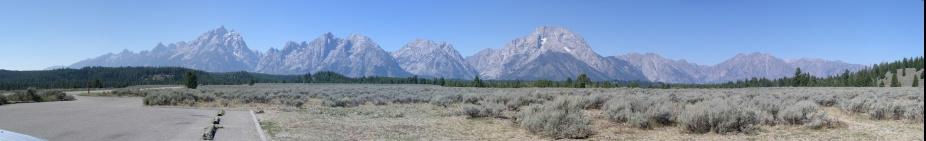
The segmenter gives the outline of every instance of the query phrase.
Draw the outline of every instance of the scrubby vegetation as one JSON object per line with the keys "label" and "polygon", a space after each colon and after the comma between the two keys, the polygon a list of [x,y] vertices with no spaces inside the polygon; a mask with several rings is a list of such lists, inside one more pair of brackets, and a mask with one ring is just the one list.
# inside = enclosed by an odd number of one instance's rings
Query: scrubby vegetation
{"label": "scrubby vegetation", "polygon": [[762,112],[752,108],[740,107],[746,105],[740,105],[739,102],[733,101],[728,101],[729,99],[716,99],[695,104],[689,108],[681,115],[680,120],[682,128],[691,133],[705,133],[712,132],[721,134],[732,133],[755,133],[762,122]]}
{"label": "scrubby vegetation", "polygon": [[544,137],[559,139],[578,139],[591,137],[598,133],[592,121],[600,120],[618,125],[644,130],[663,128],[679,128],[686,132],[696,134],[710,133],[725,134],[760,134],[765,127],[782,126],[793,126],[811,129],[830,129],[843,127],[844,123],[831,117],[826,108],[843,110],[856,116],[863,116],[878,120],[895,120],[923,123],[923,91],[915,89],[852,88],[831,89],[805,88],[701,89],[575,89],[547,88],[513,89],[444,87],[425,85],[351,85],[329,84],[259,84],[252,86],[241,85],[233,86],[204,86],[197,89],[170,89],[146,91],[145,105],[195,105],[199,103],[223,103],[211,105],[225,106],[237,104],[257,103],[299,108],[307,108],[306,104],[337,109],[350,109],[365,105],[428,104],[454,112],[469,119],[493,119],[510,121],[514,126]]}
{"label": "scrubby vegetation", "polygon": [[858,95],[841,100],[840,106],[844,111],[867,115],[870,119],[877,120],[904,120],[921,123],[924,121],[923,117],[924,113],[923,96],[900,95],[898,94],[886,93],[888,94],[876,95]]}
{"label": "scrubby vegetation", "polygon": [[33,89],[26,89],[28,90],[17,91],[10,95],[6,95],[0,94],[0,105],[15,103],[22,103],[41,102],[64,101],[70,101],[76,99],[72,96],[68,95],[61,91],[55,90],[43,90],[41,91]]}
{"label": "scrubby vegetation", "polygon": [[148,91],[144,91],[139,89],[127,88],[122,88],[120,89],[115,89],[107,92],[91,93],[82,93],[78,95],[83,96],[92,96],[111,97],[145,97],[148,93]]}
{"label": "scrubby vegetation", "polygon": [[7,100],[5,95],[1,93],[0,94],[0,105],[3,105],[8,104],[8,100]]}
{"label": "scrubby vegetation", "polygon": [[153,93],[146,95],[143,101],[145,105],[193,105],[199,102],[211,102],[215,99],[214,95],[199,93],[179,91],[173,91],[175,92],[161,93]]}
{"label": "scrubby vegetation", "polygon": [[584,106],[582,98],[573,96],[564,96],[543,104],[536,104],[530,105],[519,112],[517,120],[519,127],[526,129],[533,133],[557,139],[569,138],[570,139],[577,139],[586,138],[594,134],[592,127],[591,119],[583,113]]}

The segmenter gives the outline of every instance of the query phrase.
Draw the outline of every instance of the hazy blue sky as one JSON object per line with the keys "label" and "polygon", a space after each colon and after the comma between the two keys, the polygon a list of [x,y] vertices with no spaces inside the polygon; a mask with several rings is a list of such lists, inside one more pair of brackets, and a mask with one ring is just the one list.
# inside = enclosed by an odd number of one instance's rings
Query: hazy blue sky
{"label": "hazy blue sky", "polygon": [[450,42],[466,57],[486,48],[499,48],[514,39],[527,35],[537,27],[547,25],[567,27],[582,35],[597,52],[607,57],[632,52],[654,52],[670,58],[711,65],[718,63],[739,53],[766,52],[787,59],[806,57],[841,60],[852,63],[867,64],[897,59],[902,57],[923,56],[924,36],[923,2],[919,0],[413,0],[359,0],[283,1],[254,0],[249,1],[209,0],[72,0],[1,0],[0,8],[0,69],[25,70],[41,69],[56,65],[68,65],[77,61],[125,49],[136,51],[152,49],[158,42],[168,43],[191,40],[204,32],[222,26],[241,32],[250,48],[263,52],[272,47],[279,48],[287,41],[305,41],[314,39],[324,32],[332,32],[342,37],[355,33],[369,36],[388,51],[395,51],[403,45],[417,38]]}

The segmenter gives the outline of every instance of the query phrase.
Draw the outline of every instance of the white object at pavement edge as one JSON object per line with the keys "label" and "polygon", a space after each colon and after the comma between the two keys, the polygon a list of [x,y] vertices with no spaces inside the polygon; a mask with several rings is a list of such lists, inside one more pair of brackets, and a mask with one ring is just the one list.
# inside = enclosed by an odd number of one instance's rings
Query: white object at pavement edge
{"label": "white object at pavement edge", "polygon": [[254,123],[260,139],[262,141],[268,141],[268,140],[265,135],[256,116],[254,111],[252,110],[250,110],[250,113],[252,117]]}
{"label": "white object at pavement edge", "polygon": [[43,139],[38,138],[23,134],[13,132],[0,129],[0,141],[48,141]]}

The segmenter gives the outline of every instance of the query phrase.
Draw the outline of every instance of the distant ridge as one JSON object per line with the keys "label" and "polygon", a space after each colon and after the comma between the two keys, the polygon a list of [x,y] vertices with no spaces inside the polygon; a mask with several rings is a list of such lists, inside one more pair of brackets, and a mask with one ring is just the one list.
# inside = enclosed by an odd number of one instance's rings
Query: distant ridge
{"label": "distant ridge", "polygon": [[645,81],[675,83],[712,83],[746,79],[756,77],[773,79],[791,76],[798,67],[812,75],[823,77],[861,69],[866,66],[822,59],[809,59],[785,60],[763,53],[740,54],[719,64],[711,66],[690,63],[683,60],[670,60],[653,53],[643,54],[634,53],[618,56],[602,56],[594,51],[580,35],[562,27],[544,27],[538,28],[526,36],[515,39],[502,48],[488,48],[468,57],[463,58],[450,43],[419,39],[411,41],[401,49],[394,52],[386,52],[371,38],[361,35],[353,35],[343,38],[339,38],[330,33],[325,33],[310,41],[288,42],[280,49],[272,48],[262,53],[249,49],[243,37],[237,32],[220,27],[202,34],[194,40],[165,44],[159,43],[151,50],[136,52],[125,50],[118,53],[111,53],[77,62],[67,67],[76,68],[91,66],[118,67],[125,66],[183,67],[211,72],[230,72],[245,71],[270,74],[302,74],[329,71],[352,77],[379,76],[397,77],[414,76],[437,78],[470,79],[478,76],[484,79],[513,80],[558,80],[573,79],[580,74],[586,74],[596,81],[620,80],[625,81]]}

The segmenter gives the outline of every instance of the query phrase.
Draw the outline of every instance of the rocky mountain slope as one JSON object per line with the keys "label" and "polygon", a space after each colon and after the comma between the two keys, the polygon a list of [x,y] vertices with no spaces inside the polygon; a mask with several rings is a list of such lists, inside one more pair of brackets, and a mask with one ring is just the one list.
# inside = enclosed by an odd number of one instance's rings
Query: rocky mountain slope
{"label": "rocky mountain slope", "polygon": [[149,51],[143,51],[136,53],[125,50],[119,53],[112,53],[75,63],[69,67],[76,68],[88,66],[105,66],[109,67],[128,66],[176,66],[214,72],[249,71],[253,69],[259,59],[260,55],[248,48],[243,38],[239,33],[221,27],[202,34],[197,39],[190,41],[173,43],[166,45],[160,43],[153,49]]}
{"label": "rocky mountain slope", "polygon": [[768,54],[759,53],[739,54],[719,64],[709,66],[689,63],[684,60],[671,60],[652,53],[648,54],[633,54],[623,55],[617,58],[630,62],[641,69],[648,80],[659,82],[680,83],[716,83],[747,79],[755,77],[762,77],[771,79],[787,77],[793,76],[796,69],[800,67],[803,71],[815,76],[821,77],[830,76],[842,73],[847,70],[854,71],[864,68],[863,65],[848,64],[843,62],[818,59],[800,59],[791,61],[787,61]]}
{"label": "rocky mountain slope", "polygon": [[800,59],[788,61],[768,54],[757,53],[741,54],[716,65],[701,65],[681,60],[668,59],[653,53],[645,54],[634,53],[618,56],[602,56],[595,52],[580,35],[562,27],[540,27],[526,36],[515,39],[501,48],[489,48],[465,58],[449,43],[419,39],[409,43],[400,49],[391,53],[384,50],[371,38],[360,35],[353,35],[343,38],[337,37],[330,33],[325,33],[310,41],[288,42],[280,49],[272,48],[262,53],[249,49],[241,35],[237,32],[220,27],[202,34],[197,39],[167,44],[158,44],[152,50],[136,52],[125,50],[119,53],[111,53],[75,63],[68,67],[105,66],[109,67],[128,66],[176,66],[214,72],[248,71],[273,74],[303,74],[321,71],[331,71],[353,77],[374,76],[402,77],[415,75],[423,77],[462,79],[471,79],[476,76],[486,79],[527,80],[557,80],[574,79],[580,74],[586,74],[595,81],[616,80],[637,80],[676,83],[717,83],[759,77],[774,79],[793,75],[794,70],[799,67],[804,71],[816,76],[828,76],[861,69],[866,66],[819,59]]}
{"label": "rocky mountain slope", "polygon": [[330,33],[326,33],[310,42],[300,42],[302,43],[290,42],[286,43],[282,50],[270,49],[261,59],[255,69],[256,72],[276,74],[303,74],[311,72],[326,71],[332,71],[352,77],[375,76],[410,76],[410,74],[402,69],[390,54],[384,50],[370,38],[362,35],[352,35],[346,38],[338,38]]}
{"label": "rocky mountain slope", "polygon": [[435,78],[442,77],[454,79],[472,79],[477,73],[473,68],[466,63],[464,59],[452,45],[444,42],[436,42],[422,39],[418,39],[407,44],[402,48],[397,51],[392,53],[392,55],[403,69],[415,75]]}
{"label": "rocky mountain slope", "polygon": [[558,27],[540,27],[529,35],[512,41],[503,48],[495,49],[487,49],[467,58],[467,62],[479,72],[482,77],[489,79],[511,79],[534,80],[540,79],[563,80],[575,77],[580,74],[587,74],[592,78],[598,80],[643,80],[644,78],[640,71],[619,60],[607,59],[594,52],[582,37],[564,28]]}

